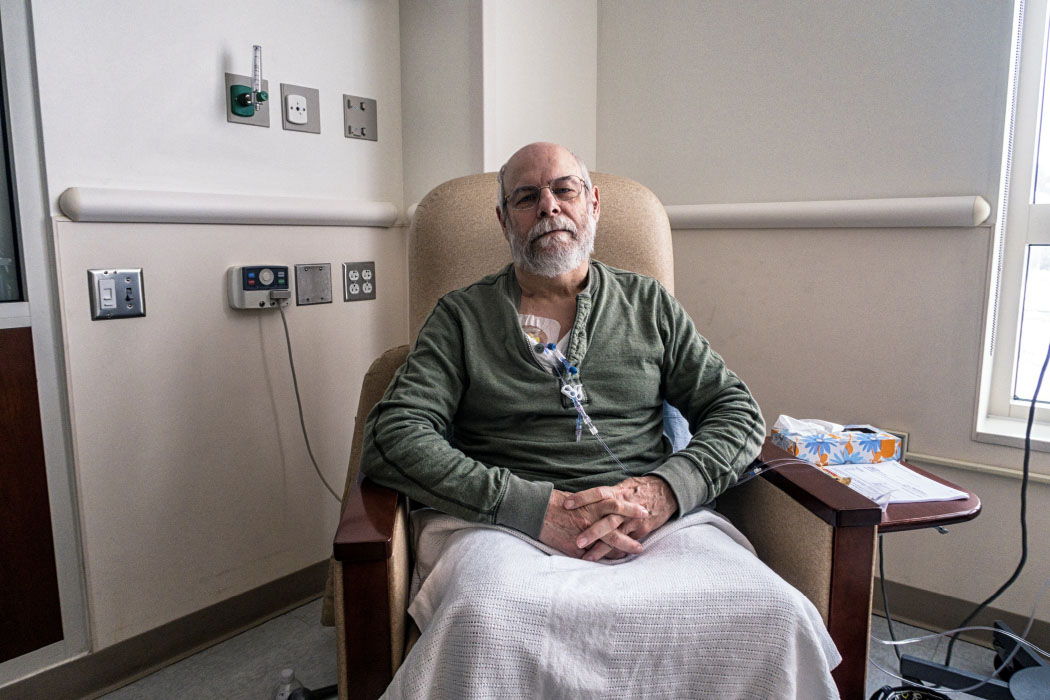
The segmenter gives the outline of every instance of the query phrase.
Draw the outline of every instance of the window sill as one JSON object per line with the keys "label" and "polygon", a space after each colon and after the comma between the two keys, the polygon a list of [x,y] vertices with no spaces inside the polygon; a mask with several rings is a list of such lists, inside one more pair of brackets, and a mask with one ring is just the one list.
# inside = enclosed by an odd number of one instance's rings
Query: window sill
{"label": "window sill", "polygon": [[31,325],[31,320],[29,306],[28,302],[4,302],[0,304],[0,329],[25,327]]}
{"label": "window sill", "polygon": [[[979,418],[972,438],[976,441],[1020,448],[1024,448],[1024,440],[1027,423],[1027,419],[1021,419],[994,417]],[[1050,452],[1050,424],[1037,421],[1033,424],[1031,436],[1031,447],[1032,451]]]}

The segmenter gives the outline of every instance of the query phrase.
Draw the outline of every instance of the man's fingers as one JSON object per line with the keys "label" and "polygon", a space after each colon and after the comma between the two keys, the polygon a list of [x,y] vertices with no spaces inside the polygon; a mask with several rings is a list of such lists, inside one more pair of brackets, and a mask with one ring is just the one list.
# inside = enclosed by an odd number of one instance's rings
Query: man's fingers
{"label": "man's fingers", "polygon": [[570,509],[578,508],[605,500],[612,499],[616,496],[612,487],[606,486],[601,486],[585,490],[571,495],[567,497],[564,503],[565,508]]}
{"label": "man's fingers", "polygon": [[615,550],[609,545],[603,542],[599,541],[582,557],[585,561],[597,562],[608,555],[612,558],[619,558],[625,555]]}
{"label": "man's fingers", "polygon": [[601,486],[569,495],[565,500],[563,504],[565,508],[571,510],[594,505],[602,515],[617,514],[627,517],[638,518],[648,517],[649,513],[645,507],[618,497],[616,489],[606,486]]}
{"label": "man's fingers", "polygon": [[590,526],[577,537],[576,544],[579,548],[584,549],[592,543],[601,539],[618,528],[623,521],[621,516],[614,514],[604,517]]}
{"label": "man's fingers", "polygon": [[617,530],[615,530],[602,537],[601,541],[611,546],[615,549],[622,551],[628,554],[638,554],[642,552],[643,548],[641,544],[633,538]]}

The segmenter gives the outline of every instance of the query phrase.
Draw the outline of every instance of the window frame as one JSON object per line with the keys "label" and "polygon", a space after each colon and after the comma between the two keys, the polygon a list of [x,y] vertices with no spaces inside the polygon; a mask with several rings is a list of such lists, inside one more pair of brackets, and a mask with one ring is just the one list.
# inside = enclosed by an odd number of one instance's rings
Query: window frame
{"label": "window frame", "polygon": [[[1031,402],[1013,399],[1028,248],[1029,244],[1050,244],[1050,204],[1034,204],[1038,150],[1042,134],[1044,146],[1050,149],[1050,114],[1042,114],[1044,82],[1047,78],[1047,44],[1050,10],[1049,0],[1019,0],[1015,5],[1015,23],[1003,153],[1001,212],[996,228],[996,244],[994,254],[974,435],[975,440],[1022,447]],[[1032,449],[1050,452],[1050,407],[1038,407],[1032,433]]]}

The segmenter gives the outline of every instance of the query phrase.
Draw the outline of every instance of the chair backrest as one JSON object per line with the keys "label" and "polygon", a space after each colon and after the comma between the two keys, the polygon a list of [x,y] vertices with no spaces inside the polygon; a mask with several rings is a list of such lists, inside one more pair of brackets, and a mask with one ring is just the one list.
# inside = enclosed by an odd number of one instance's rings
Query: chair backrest
{"label": "chair backrest", "polygon": [[[496,173],[485,173],[451,180],[433,189],[418,205],[412,217],[408,238],[409,264],[409,330],[412,338],[442,295],[498,270],[511,261],[509,250],[496,216],[498,185]],[[663,206],[651,191],[630,179],[602,173],[591,173],[592,181],[600,193],[601,211],[595,237],[595,258],[612,266],[645,274],[657,279],[673,294],[673,258],[670,226]]]}

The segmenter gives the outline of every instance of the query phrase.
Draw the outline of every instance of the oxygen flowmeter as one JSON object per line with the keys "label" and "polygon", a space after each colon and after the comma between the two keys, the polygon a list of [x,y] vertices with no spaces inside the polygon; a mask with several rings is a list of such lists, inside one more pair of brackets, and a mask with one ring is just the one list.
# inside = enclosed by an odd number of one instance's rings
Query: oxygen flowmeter
{"label": "oxygen flowmeter", "polygon": [[233,309],[241,309],[276,308],[278,303],[286,307],[290,298],[289,271],[288,266],[266,265],[255,266],[236,266],[228,269],[227,278],[228,302]]}

